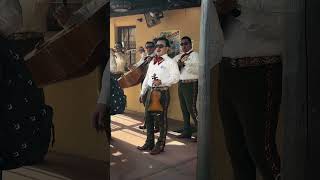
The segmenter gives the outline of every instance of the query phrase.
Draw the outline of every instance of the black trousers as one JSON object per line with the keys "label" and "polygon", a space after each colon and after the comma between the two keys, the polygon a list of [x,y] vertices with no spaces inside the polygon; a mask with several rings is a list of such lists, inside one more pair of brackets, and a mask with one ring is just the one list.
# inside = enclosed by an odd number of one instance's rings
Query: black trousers
{"label": "black trousers", "polygon": [[[159,129],[159,120],[160,119],[156,118],[154,120],[154,129]],[[143,101],[143,104],[145,108],[145,112],[143,113],[147,114],[147,108],[145,107],[146,101],[147,98],[145,97]],[[144,125],[145,127],[147,122],[145,121],[147,121],[146,118],[148,116],[144,116]],[[141,83],[141,88],[143,83],[144,78]]]}
{"label": "black trousers", "polygon": [[219,100],[220,112],[226,140],[226,145],[230,156],[234,174],[234,180],[256,180],[256,168],[259,170],[264,180],[274,180],[276,176],[280,173],[280,160],[275,141],[275,137],[281,100],[282,74],[282,64],[280,63],[250,67],[233,68],[227,61],[222,61],[220,65]]}
{"label": "black trousers", "polygon": [[161,90],[161,95],[160,102],[163,108],[163,112],[153,112],[147,111],[147,109],[151,101],[150,99],[152,90],[150,87],[147,91],[146,96],[146,106],[145,104],[146,109],[145,111],[147,134],[146,144],[154,144],[154,124],[156,119],[158,119],[158,120],[160,135],[156,144],[158,147],[159,145],[161,149],[165,147],[166,138],[168,127],[167,112],[170,101],[170,94],[169,90]]}
{"label": "black trousers", "polygon": [[178,91],[180,106],[183,115],[184,125],[184,129],[183,133],[187,135],[191,135],[192,131],[190,121],[190,116],[191,116],[193,120],[196,127],[197,129],[198,119],[198,112],[196,106],[198,91],[198,82],[183,83],[180,81],[178,85]]}

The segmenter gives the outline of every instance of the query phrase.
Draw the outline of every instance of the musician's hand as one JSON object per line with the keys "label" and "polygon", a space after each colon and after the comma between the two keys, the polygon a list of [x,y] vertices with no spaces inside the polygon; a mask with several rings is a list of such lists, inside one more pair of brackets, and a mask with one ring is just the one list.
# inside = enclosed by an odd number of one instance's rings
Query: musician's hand
{"label": "musician's hand", "polygon": [[140,103],[143,103],[143,95],[140,95],[139,100]]}
{"label": "musician's hand", "polygon": [[56,19],[59,24],[59,25],[63,27],[66,23],[72,14],[71,10],[65,6],[59,6],[56,10],[53,15],[55,19]]}
{"label": "musician's hand", "polygon": [[95,111],[92,115],[91,121],[92,127],[96,129],[97,132],[103,132],[105,130],[106,126],[106,112],[107,108],[106,104],[102,104],[98,103]]}
{"label": "musician's hand", "polygon": [[35,48],[39,49],[42,48],[45,43],[46,42],[42,39],[40,40],[39,40],[37,44],[36,43]]}
{"label": "musician's hand", "polygon": [[161,85],[161,80],[153,80],[153,84],[154,86],[158,86]]}
{"label": "musician's hand", "polygon": [[134,66],[133,65],[129,65],[128,68],[130,70],[134,69]]}
{"label": "musician's hand", "polygon": [[146,60],[144,61],[149,63],[152,59],[152,57],[147,57],[149,58],[145,59]]}

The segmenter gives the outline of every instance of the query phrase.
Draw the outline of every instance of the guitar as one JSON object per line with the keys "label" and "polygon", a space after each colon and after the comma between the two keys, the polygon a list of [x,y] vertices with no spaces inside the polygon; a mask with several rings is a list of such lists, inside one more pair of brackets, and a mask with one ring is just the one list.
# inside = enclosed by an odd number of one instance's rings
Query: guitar
{"label": "guitar", "polygon": [[146,74],[147,68],[148,63],[150,62],[152,58],[150,56],[149,59],[147,59],[140,65],[132,69],[128,72],[126,72],[123,76],[118,79],[119,84],[121,88],[128,88],[137,85],[142,82]]}
{"label": "guitar", "polygon": [[[148,106],[148,111],[153,112],[162,112],[163,110],[163,108],[161,104],[161,92],[155,89],[152,89],[150,99],[149,108]],[[158,77],[157,79],[156,74],[154,74],[152,78],[154,80],[158,80]]]}
{"label": "guitar", "polygon": [[[74,16],[66,28],[59,32],[49,39],[40,44],[32,51],[24,57],[26,64],[31,72],[34,80],[41,87],[69,79],[83,76],[93,71],[97,65],[99,65],[101,58],[100,54],[104,55],[107,42],[106,32],[107,22],[105,18],[108,9],[107,6],[107,2],[100,0],[95,0],[81,8],[86,9],[91,9],[82,14],[78,14]],[[106,59],[108,57],[102,57]]]}

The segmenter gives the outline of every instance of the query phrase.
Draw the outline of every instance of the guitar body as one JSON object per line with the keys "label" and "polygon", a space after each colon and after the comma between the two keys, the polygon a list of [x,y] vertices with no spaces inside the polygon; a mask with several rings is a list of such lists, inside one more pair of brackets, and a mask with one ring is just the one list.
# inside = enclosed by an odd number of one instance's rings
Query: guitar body
{"label": "guitar body", "polygon": [[93,71],[95,68],[101,61],[99,54],[104,53],[105,47],[107,47],[106,35],[107,19],[106,21],[107,3],[103,4],[100,4],[87,14],[81,16],[68,28],[61,31],[49,39],[25,56],[26,64],[31,72],[34,80],[40,86],[44,86],[69,79],[83,76]]}
{"label": "guitar body", "polygon": [[121,88],[127,88],[132,87],[136,85],[137,85],[142,82],[145,72],[144,67],[140,66],[136,68],[132,70],[131,70],[123,75],[123,76],[118,79],[119,84]]}
{"label": "guitar body", "polygon": [[127,88],[135,86],[141,83],[143,80],[146,74],[148,62],[144,62],[139,66],[133,69],[126,73],[121,77],[118,80],[119,83],[121,88]]}
{"label": "guitar body", "polygon": [[163,112],[163,108],[160,101],[161,99],[161,92],[156,90],[152,90],[151,94],[149,108],[148,106],[148,111],[153,112]]}

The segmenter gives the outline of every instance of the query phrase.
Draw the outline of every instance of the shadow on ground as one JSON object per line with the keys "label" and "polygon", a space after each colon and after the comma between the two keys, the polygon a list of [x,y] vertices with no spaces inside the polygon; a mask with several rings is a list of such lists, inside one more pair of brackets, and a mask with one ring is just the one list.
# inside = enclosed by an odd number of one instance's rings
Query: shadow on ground
{"label": "shadow on ground", "polygon": [[[112,117],[112,139],[110,149],[111,153],[110,172],[111,176],[111,180],[151,179],[153,180],[162,179],[178,179],[191,180],[195,179],[196,173],[197,145],[196,143],[190,140],[178,139],[174,136],[178,135],[172,131],[182,126],[182,122],[170,120],[165,151],[159,155],[153,156],[148,153],[137,150],[136,147],[144,144],[146,137],[146,131],[139,130],[138,126],[143,124],[143,116],[132,112],[128,112],[124,114],[118,115]],[[156,137],[158,137],[160,133],[156,133]]]}

